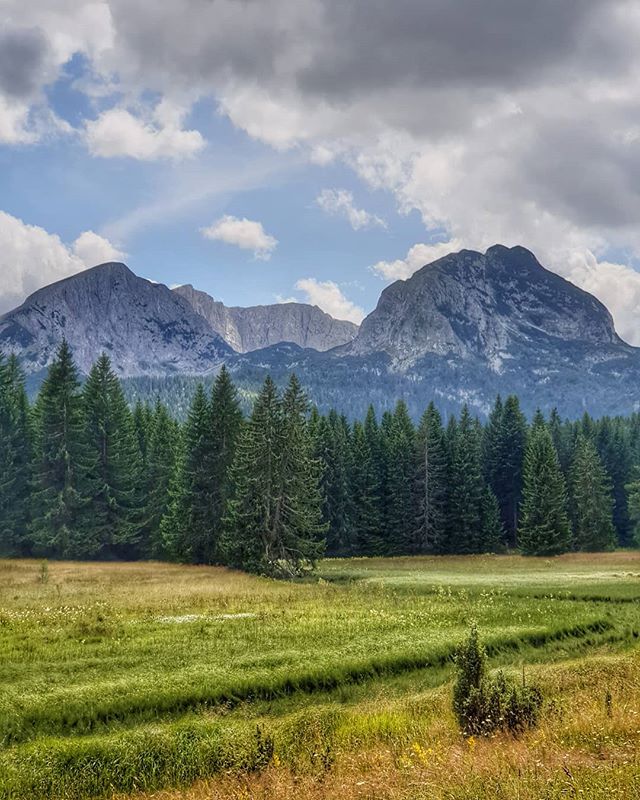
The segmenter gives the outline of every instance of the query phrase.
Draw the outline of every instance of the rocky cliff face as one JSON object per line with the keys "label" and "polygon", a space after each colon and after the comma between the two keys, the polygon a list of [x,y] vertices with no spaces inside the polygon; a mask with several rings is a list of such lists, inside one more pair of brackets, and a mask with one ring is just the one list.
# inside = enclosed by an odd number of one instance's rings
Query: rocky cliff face
{"label": "rocky cliff face", "polygon": [[234,351],[184,299],[161,284],[155,284],[134,275],[123,263],[106,263],[34,292],[19,308],[0,317],[0,350],[18,353],[26,373],[35,373],[45,368],[52,360],[63,337],[69,342],[80,370],[85,374],[102,351],[110,355],[115,369],[121,376],[210,372]]}
{"label": "rocky cliff face", "polygon": [[301,347],[324,351],[351,341],[359,329],[354,323],[334,319],[316,306],[299,303],[287,303],[249,307],[228,307],[204,292],[195,289],[190,285],[177,287],[174,291],[189,302],[194,311],[201,315],[218,334],[237,352],[244,353],[260,349],[283,342],[291,342]]}
{"label": "rocky cliff face", "polygon": [[616,334],[611,315],[597,299],[541,266],[531,252],[521,247],[508,248],[498,245],[482,253],[466,250],[448,255],[422,268],[406,281],[398,281],[384,290],[376,308],[363,322],[357,337],[342,350],[351,355],[363,355],[379,352],[388,354],[397,366],[408,367],[426,355],[451,356],[466,359],[479,359],[499,370],[506,360],[522,356],[525,350],[554,350],[579,342],[597,346],[626,346]]}

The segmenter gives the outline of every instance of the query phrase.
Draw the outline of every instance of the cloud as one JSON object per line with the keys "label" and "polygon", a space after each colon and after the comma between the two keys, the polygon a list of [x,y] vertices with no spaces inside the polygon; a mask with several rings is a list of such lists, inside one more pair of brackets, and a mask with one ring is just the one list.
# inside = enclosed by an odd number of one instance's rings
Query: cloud
{"label": "cloud", "polygon": [[318,206],[328,214],[345,217],[355,231],[376,226],[386,228],[386,222],[379,217],[355,206],[353,195],[350,191],[343,189],[324,189],[316,199]]}
{"label": "cloud", "polygon": [[373,271],[386,280],[405,280],[422,267],[450,253],[463,249],[459,240],[451,240],[432,244],[419,243],[410,248],[405,258],[392,261],[379,261],[371,267]]}
{"label": "cloud", "polygon": [[126,258],[126,254],[114,247],[110,241],[92,231],[85,231],[75,240],[72,246],[73,255],[81,261],[85,266],[90,267],[100,264],[115,261],[122,261]]}
{"label": "cloud", "polygon": [[155,120],[145,121],[135,116],[125,109],[114,108],[104,112],[96,119],[86,123],[86,139],[91,154],[106,158],[115,157],[126,157],[149,161],[164,159],[177,161],[194,156],[205,147],[205,141],[198,130],[183,130],[180,126],[182,114],[178,114],[173,117],[156,113]]}
{"label": "cloud", "polygon": [[35,28],[8,28],[0,32],[0,90],[13,97],[22,98],[32,95],[41,86],[46,74],[46,63],[49,46],[48,40],[42,30]]}
{"label": "cloud", "polygon": [[266,233],[261,223],[244,218],[225,215],[208,227],[201,229],[202,235],[208,239],[220,241],[247,250],[253,251],[254,258],[260,260],[269,260],[278,243],[277,239]]}
{"label": "cloud", "polygon": [[[40,138],[52,119],[35,124],[45,91],[75,52],[86,57],[85,92],[91,81],[113,93],[101,98],[101,114],[87,126],[93,153],[176,159],[201,151],[200,137],[148,98],[187,111],[197,99],[211,98],[237,128],[293,158],[303,154],[317,165],[343,160],[369,186],[392,193],[401,212],[418,211],[431,238],[442,235],[479,250],[495,243],[522,244],[534,250],[546,265],[566,275],[577,259],[598,265],[577,271],[577,279],[603,289],[593,272],[623,282],[623,274],[608,267],[620,251],[629,255],[629,264],[640,262],[640,124],[640,8],[635,0],[498,0],[450,2],[443,0],[270,0],[268,15],[259,2],[177,0],[159,5],[153,0],[4,0],[3,27],[24,70],[14,71],[11,58],[0,65],[0,140],[21,145]],[[375,266],[388,279],[409,274],[415,259],[410,256]],[[116,95],[122,107],[105,107]]]}
{"label": "cloud", "polygon": [[0,293],[0,314],[16,306],[37,289],[81,271],[93,263],[84,260],[87,255],[101,253],[118,253],[107,240],[90,231],[82,233],[71,246],[65,245],[58,236],[40,227],[26,224],[21,220],[5,212],[0,211],[0,273],[2,277],[2,287]]}
{"label": "cloud", "polygon": [[297,281],[295,285],[296,289],[304,293],[307,302],[320,308],[334,318],[349,321],[359,325],[365,317],[364,310],[345,297],[339,286],[334,281],[319,281],[314,278],[305,278]]}

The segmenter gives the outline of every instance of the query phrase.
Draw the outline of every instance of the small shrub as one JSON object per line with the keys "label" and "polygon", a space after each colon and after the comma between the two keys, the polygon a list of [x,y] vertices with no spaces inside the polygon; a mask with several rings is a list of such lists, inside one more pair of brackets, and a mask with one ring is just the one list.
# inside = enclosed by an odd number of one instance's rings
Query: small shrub
{"label": "small shrub", "polygon": [[542,694],[536,686],[519,686],[509,681],[501,670],[494,679],[488,677],[486,651],[480,641],[477,627],[473,626],[467,640],[459,647],[455,657],[457,676],[453,691],[453,709],[464,736],[489,735],[501,730],[517,734],[528,728],[536,725],[542,703]]}

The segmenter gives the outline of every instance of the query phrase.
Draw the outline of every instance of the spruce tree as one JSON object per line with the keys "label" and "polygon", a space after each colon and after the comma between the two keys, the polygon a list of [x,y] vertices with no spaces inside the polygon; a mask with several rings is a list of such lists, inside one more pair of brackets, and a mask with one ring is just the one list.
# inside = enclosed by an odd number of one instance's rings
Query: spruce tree
{"label": "spruce tree", "polygon": [[102,554],[103,542],[91,523],[89,485],[89,470],[92,465],[87,450],[83,405],[77,371],[67,342],[63,341],[42,385],[37,404],[37,447],[32,505],[33,511],[31,528],[34,551],[39,554],[73,558],[91,558]]}
{"label": "spruce tree", "polygon": [[333,409],[327,417],[322,417],[316,427],[314,452],[323,465],[321,485],[324,499],[323,510],[325,520],[327,524],[326,546],[328,555],[347,555],[352,534],[351,525],[351,503],[352,497],[349,490],[350,444],[349,431]]}
{"label": "spruce tree", "polygon": [[141,552],[148,557],[161,558],[167,555],[161,529],[162,520],[169,512],[172,482],[175,475],[179,435],[179,429],[175,422],[171,419],[165,406],[158,399],[154,411],[147,455],[147,469],[144,484],[145,489],[144,520],[142,531]]}
{"label": "spruce tree", "polygon": [[481,444],[477,426],[466,405],[462,411],[458,425],[450,423],[449,428],[450,467],[449,472],[450,495],[446,537],[441,547],[441,551],[462,554],[485,552],[485,531],[483,525],[483,504],[486,488],[482,469]]}
{"label": "spruce tree", "polygon": [[24,378],[15,355],[11,355],[7,363],[0,353],[0,555],[27,555],[29,551],[28,523],[29,517],[33,451],[33,436],[31,414],[24,384]]}
{"label": "spruce tree", "polygon": [[564,478],[560,468],[556,451],[548,428],[543,422],[532,426],[525,454],[523,500],[518,539],[521,551],[527,555],[556,555],[567,551],[571,545],[571,532],[566,507],[566,491]]}
{"label": "spruce tree", "polygon": [[322,498],[320,490],[320,464],[313,456],[313,444],[307,428],[307,401],[296,378],[292,376],[282,399],[271,378],[267,378],[248,422],[244,427],[239,440],[232,472],[233,494],[228,505],[223,548],[229,564],[246,570],[284,577],[300,574],[320,557],[324,549],[322,511]]}
{"label": "spruce tree", "polygon": [[381,534],[381,522],[379,508],[379,478],[377,466],[364,427],[360,422],[355,422],[351,441],[352,451],[349,487],[352,506],[352,525],[349,555],[366,556],[382,555],[384,551],[384,541]]}
{"label": "spruce tree", "polygon": [[161,534],[164,547],[177,560],[201,564],[214,563],[218,557],[218,543],[213,523],[213,488],[210,473],[213,449],[210,405],[202,384],[198,384],[185,425],[177,467],[170,493],[169,509],[161,524]]}
{"label": "spruce tree", "polygon": [[231,493],[231,469],[239,436],[243,422],[243,416],[240,408],[236,389],[225,366],[223,365],[213,385],[210,407],[210,448],[206,462],[201,466],[205,473],[205,479],[210,482],[211,502],[211,522],[214,539],[217,543],[222,535],[222,521],[226,513],[228,499]]}
{"label": "spruce tree", "polygon": [[574,459],[570,475],[571,508],[573,525],[573,541],[575,549],[587,551],[596,551],[612,549],[615,545],[615,532],[612,519],[613,506],[609,481],[592,440],[581,434],[578,438]]}
{"label": "spruce tree", "polygon": [[133,419],[126,402],[120,382],[112,369],[109,357],[103,353],[91,370],[83,391],[87,454],[91,463],[89,478],[89,493],[92,535],[99,541],[103,553],[122,558],[131,558],[137,555],[136,548],[140,533],[141,519],[141,459]]}
{"label": "spruce tree", "polygon": [[498,397],[484,434],[485,468],[488,482],[498,501],[501,519],[509,544],[514,545],[521,499],[523,463],[527,436],[527,427],[525,418],[520,409],[519,402],[515,396],[509,396],[504,405]]}
{"label": "spruce tree", "polygon": [[613,520],[617,541],[623,545],[628,545],[630,541],[630,524],[627,500],[626,486],[632,475],[632,457],[629,436],[621,420],[613,420],[605,417],[598,423],[595,441],[599,456],[611,482],[611,490],[613,502]]}
{"label": "spruce tree", "polygon": [[392,417],[383,419],[383,440],[386,463],[385,476],[385,519],[387,552],[391,554],[400,554],[410,551],[414,543],[416,513],[414,508],[415,454],[415,431],[404,401],[398,401]]}
{"label": "spruce tree", "polygon": [[409,551],[415,553],[428,553],[437,551],[445,534],[448,490],[448,470],[447,451],[442,419],[432,401],[423,415],[416,433],[415,459],[414,500],[413,506],[416,513],[414,535]]}

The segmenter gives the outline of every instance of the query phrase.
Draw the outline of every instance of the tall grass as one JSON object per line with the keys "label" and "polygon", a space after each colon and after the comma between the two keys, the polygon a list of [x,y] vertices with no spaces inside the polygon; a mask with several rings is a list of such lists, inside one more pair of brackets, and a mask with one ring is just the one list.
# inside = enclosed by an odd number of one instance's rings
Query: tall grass
{"label": "tall grass", "polygon": [[[40,581],[40,564],[28,561],[0,562],[0,775],[0,798],[79,798],[186,784],[220,771],[250,772],[262,766],[273,736],[277,757],[296,764],[313,754],[313,769],[330,770],[337,749],[363,742],[414,736],[415,718],[407,712],[351,714],[373,697],[407,703],[417,686],[434,687],[448,679],[451,655],[473,617],[482,629],[493,664],[552,661],[598,647],[631,644],[637,639],[640,556],[624,553],[552,560],[513,558],[378,559],[325,562],[321,581],[285,584],[218,569],[152,564],[73,564],[49,562],[47,582]],[[302,745],[312,735],[316,745]]]}

